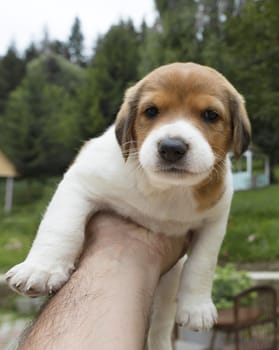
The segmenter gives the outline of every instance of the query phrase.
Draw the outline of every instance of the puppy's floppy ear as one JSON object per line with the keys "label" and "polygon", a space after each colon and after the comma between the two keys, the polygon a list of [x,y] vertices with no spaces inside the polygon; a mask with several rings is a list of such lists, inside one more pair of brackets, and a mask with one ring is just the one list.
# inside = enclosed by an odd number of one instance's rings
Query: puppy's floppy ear
{"label": "puppy's floppy ear", "polygon": [[245,101],[242,95],[235,93],[231,98],[230,103],[231,121],[233,137],[233,145],[234,155],[235,159],[239,159],[240,156],[247,150],[251,140],[251,125],[247,113],[245,106]]}
{"label": "puppy's floppy ear", "polygon": [[126,91],[125,95],[124,100],[117,115],[115,126],[115,132],[117,140],[120,146],[122,151],[123,156],[126,161],[129,155],[129,151],[136,146],[136,140],[134,128],[137,113],[137,109],[140,96],[140,92],[141,90],[137,83],[136,85],[131,87]]}

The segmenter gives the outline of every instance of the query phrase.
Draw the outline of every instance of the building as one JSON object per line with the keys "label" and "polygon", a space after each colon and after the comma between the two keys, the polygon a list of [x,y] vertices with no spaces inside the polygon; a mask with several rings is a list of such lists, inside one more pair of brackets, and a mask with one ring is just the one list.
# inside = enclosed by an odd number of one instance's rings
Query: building
{"label": "building", "polygon": [[245,190],[267,186],[270,184],[270,173],[269,158],[265,155],[256,151],[248,150],[243,155],[239,161],[233,163],[233,175],[234,189],[237,191],[241,190]]}
{"label": "building", "polygon": [[10,212],[12,208],[13,192],[13,186],[14,178],[19,175],[18,174],[15,166],[1,150],[0,151],[0,177],[6,178],[6,183],[5,198],[4,209],[5,213],[9,213]]}

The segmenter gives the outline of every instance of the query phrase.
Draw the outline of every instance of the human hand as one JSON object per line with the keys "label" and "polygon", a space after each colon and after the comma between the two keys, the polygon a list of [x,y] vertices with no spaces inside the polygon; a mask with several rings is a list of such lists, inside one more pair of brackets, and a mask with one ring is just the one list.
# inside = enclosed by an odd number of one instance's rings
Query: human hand
{"label": "human hand", "polygon": [[[122,250],[126,252],[125,260],[130,253],[130,257],[134,259],[140,259],[149,261],[152,265],[156,265],[160,271],[160,275],[165,273],[176,264],[176,263],[186,252],[189,246],[191,239],[191,234],[183,236],[170,237],[159,233],[154,233],[128,220],[111,213],[101,213],[94,216],[87,225],[87,234],[88,242],[94,240],[94,250],[99,249],[103,250],[106,248],[112,256]],[[134,254],[135,250],[142,253],[140,256]]]}

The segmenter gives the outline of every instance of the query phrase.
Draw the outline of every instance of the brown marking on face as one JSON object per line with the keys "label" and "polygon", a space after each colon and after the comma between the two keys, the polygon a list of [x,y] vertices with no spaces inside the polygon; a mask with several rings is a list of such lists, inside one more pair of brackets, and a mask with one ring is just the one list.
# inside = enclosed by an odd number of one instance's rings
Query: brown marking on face
{"label": "brown marking on face", "polygon": [[201,183],[194,187],[193,192],[195,198],[197,202],[197,211],[203,211],[209,209],[218,203],[218,202],[222,197],[225,191],[224,178],[222,169],[223,165],[221,162],[215,164],[214,169],[211,173],[210,176]]}
{"label": "brown marking on face", "polygon": [[[116,121],[116,134],[119,142],[122,146],[123,153],[126,159],[129,149],[129,143],[133,142],[135,149],[139,151],[142,144],[151,131],[167,123],[171,123],[178,119],[183,119],[192,123],[203,135],[209,144],[215,156],[215,166],[208,179],[204,181],[194,188],[194,194],[200,210],[207,209],[216,203],[224,191],[224,171],[222,171],[227,153],[233,145],[236,159],[247,149],[250,140],[251,128],[246,112],[243,98],[223,76],[212,68],[191,63],[176,63],[160,67],[153,71],[128,91]],[[205,121],[202,116],[205,110],[214,110],[219,116],[213,123]],[[159,114],[153,118],[147,117],[145,113],[146,109],[153,106],[158,108]]]}
{"label": "brown marking on face", "polygon": [[239,159],[242,154],[246,151],[250,143],[251,139],[251,127],[250,123],[245,106],[245,102],[244,97],[237,93],[231,95],[230,101],[231,123],[233,134],[234,158]]}
{"label": "brown marking on face", "polygon": [[115,132],[117,140],[121,148],[124,159],[127,160],[130,151],[136,148],[135,122],[138,112],[138,107],[139,101],[141,94],[141,86],[140,82],[127,90],[125,94],[124,100],[118,113],[115,124]]}

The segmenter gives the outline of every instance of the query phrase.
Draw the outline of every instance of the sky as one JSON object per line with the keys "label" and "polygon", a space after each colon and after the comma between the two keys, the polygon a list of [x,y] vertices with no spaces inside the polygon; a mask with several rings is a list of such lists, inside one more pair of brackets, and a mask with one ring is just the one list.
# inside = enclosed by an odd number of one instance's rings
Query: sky
{"label": "sky", "polygon": [[4,54],[11,42],[15,42],[17,48],[21,52],[29,45],[31,41],[38,42],[42,39],[44,31],[47,27],[50,39],[66,40],[69,35],[71,27],[76,16],[80,18],[82,26],[82,30],[85,37],[85,46],[88,54],[93,47],[98,34],[104,34],[112,24],[116,23],[121,19],[127,19],[131,17],[136,26],[139,26],[144,18],[148,24],[152,24],[156,16],[154,2],[153,0],[67,0],[0,0],[0,55]]}

